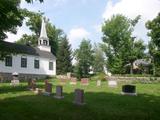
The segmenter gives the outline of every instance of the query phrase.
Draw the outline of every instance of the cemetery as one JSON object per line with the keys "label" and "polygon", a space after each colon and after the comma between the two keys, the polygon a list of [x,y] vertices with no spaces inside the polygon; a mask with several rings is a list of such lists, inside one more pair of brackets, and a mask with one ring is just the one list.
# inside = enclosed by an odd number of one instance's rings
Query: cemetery
{"label": "cemetery", "polygon": [[76,84],[70,84],[75,78],[70,80],[66,80],[66,84],[61,84],[61,80],[54,78],[46,80],[30,80],[27,82],[19,82],[19,85],[14,86],[9,83],[0,83],[0,117],[4,120],[11,120],[9,119],[18,120],[22,119],[27,120],[39,120],[43,119],[48,120],[52,119],[71,120],[97,120],[108,119],[113,120],[118,119],[123,120],[134,119],[150,119],[151,117],[155,120],[159,120],[160,106],[160,83],[147,83],[149,84],[135,83],[130,84],[123,82],[116,82],[116,88],[114,83],[109,86],[108,81],[101,81],[100,84],[98,80],[98,87],[97,85],[97,81],[89,79],[87,83],[85,80],[85,86],[81,81],[77,80]]}
{"label": "cemetery", "polygon": [[69,0],[1,0],[0,3],[0,120],[160,120],[160,0]]}

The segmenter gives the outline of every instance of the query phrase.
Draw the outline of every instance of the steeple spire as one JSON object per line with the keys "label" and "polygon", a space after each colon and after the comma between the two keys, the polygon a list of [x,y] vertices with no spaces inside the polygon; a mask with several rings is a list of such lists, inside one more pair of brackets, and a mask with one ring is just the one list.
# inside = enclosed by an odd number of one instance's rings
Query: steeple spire
{"label": "steeple spire", "polygon": [[41,28],[40,36],[38,40],[38,48],[41,50],[51,52],[51,48],[49,44],[49,39],[47,35],[46,28],[46,23],[45,18],[42,17],[42,21]]}
{"label": "steeple spire", "polygon": [[48,37],[46,31],[46,22],[44,17],[42,17],[42,21],[41,28],[40,38],[47,39],[48,39]]}

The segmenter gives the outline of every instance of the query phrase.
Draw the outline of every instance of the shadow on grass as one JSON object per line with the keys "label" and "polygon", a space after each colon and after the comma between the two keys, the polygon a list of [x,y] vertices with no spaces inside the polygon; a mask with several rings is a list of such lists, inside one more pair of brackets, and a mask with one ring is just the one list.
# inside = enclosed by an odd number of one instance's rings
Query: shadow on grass
{"label": "shadow on grass", "polygon": [[74,93],[64,93],[65,98],[60,100],[53,98],[53,95],[49,96],[38,95],[20,96],[17,97],[0,100],[0,118],[3,120],[58,120],[159,120],[160,118],[159,114],[160,112],[160,97],[146,94],[141,94],[137,96],[123,96],[119,94],[116,94],[104,92],[86,92],[85,95],[85,99],[86,105],[82,106],[78,106],[72,103],[72,102],[74,98]]}
{"label": "shadow on grass", "polygon": [[[6,85],[1,85],[0,88],[0,94],[5,93],[9,93],[10,92],[15,93],[13,92],[27,91],[28,89],[27,90],[28,86],[27,85],[21,84],[16,86],[12,86],[8,84]],[[44,86],[43,84],[37,84],[36,87],[41,88],[45,87]],[[1,84],[2,84],[2,83],[1,82]]]}

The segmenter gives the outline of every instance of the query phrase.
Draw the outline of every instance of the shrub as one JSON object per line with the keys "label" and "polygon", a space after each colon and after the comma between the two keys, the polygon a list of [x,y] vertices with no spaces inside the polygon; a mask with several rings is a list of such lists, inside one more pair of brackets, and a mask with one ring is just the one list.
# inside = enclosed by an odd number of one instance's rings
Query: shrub
{"label": "shrub", "polygon": [[103,73],[98,73],[96,74],[90,79],[95,80],[100,80],[105,81],[106,79],[106,75]]}

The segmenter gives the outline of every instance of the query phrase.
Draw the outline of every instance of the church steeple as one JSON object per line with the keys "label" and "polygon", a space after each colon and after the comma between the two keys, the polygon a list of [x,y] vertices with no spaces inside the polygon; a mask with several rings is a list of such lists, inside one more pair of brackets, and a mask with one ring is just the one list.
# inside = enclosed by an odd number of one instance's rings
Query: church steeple
{"label": "church steeple", "polygon": [[49,41],[46,30],[46,22],[45,18],[42,17],[42,21],[41,28],[40,36],[38,40],[38,47],[40,50],[49,51],[50,52],[51,51],[50,48],[51,50],[49,43]]}
{"label": "church steeple", "polygon": [[48,39],[48,37],[46,31],[46,23],[45,18],[42,17],[42,21],[41,28],[40,38]]}

